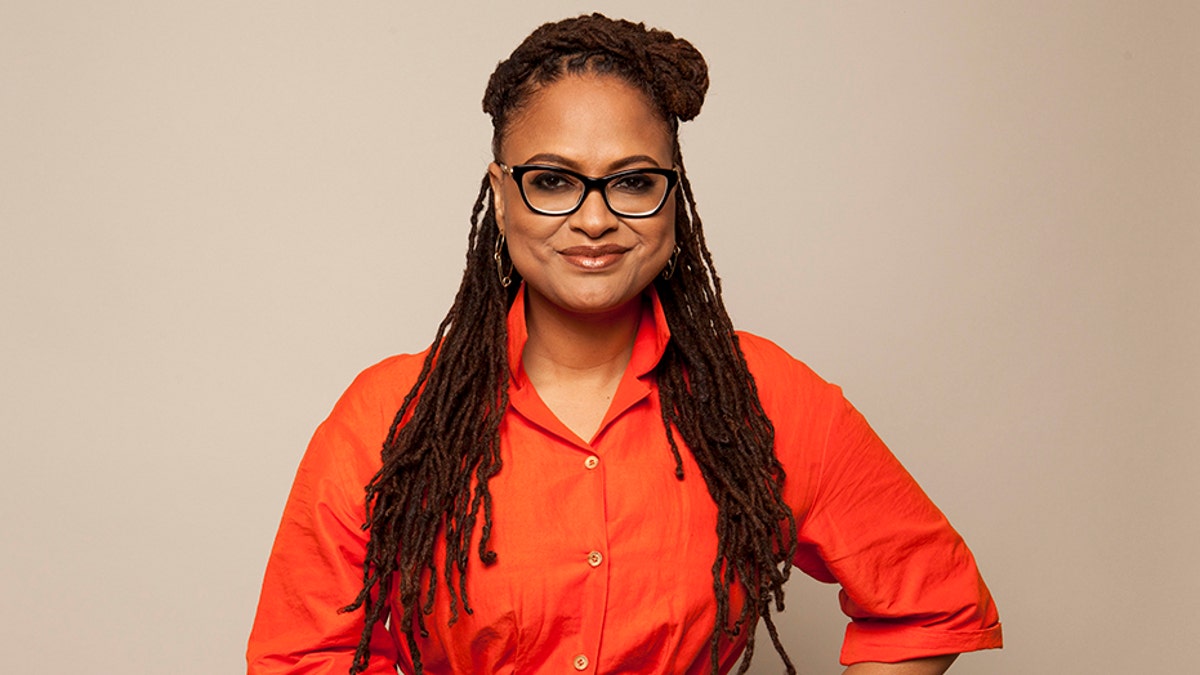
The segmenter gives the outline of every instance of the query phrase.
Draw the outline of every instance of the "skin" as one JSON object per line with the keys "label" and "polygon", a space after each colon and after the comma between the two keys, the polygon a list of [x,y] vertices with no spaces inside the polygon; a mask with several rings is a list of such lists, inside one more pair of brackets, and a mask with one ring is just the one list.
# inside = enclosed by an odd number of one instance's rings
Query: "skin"
{"label": "skin", "polygon": [[861,663],[850,666],[844,671],[844,675],[940,675],[946,672],[958,655],[948,655],[912,660],[893,664],[877,663]]}
{"label": "skin", "polygon": [[[493,163],[489,168],[498,226],[505,236],[510,257],[526,283],[527,343],[521,360],[527,376],[549,409],[583,440],[590,440],[598,430],[630,358],[641,312],[640,296],[666,265],[674,248],[675,192],[657,215],[649,218],[625,219],[610,212],[599,193],[590,193],[579,210],[568,216],[545,216],[529,211],[511,177]],[[506,131],[499,160],[509,166],[532,163],[556,165],[598,178],[631,167],[672,167],[674,140],[667,125],[641,91],[613,76],[568,75],[538,91]],[[890,664],[862,663],[847,667],[845,675],[941,675],[957,656],[951,655]],[[579,247],[615,246],[620,252],[580,261]]]}

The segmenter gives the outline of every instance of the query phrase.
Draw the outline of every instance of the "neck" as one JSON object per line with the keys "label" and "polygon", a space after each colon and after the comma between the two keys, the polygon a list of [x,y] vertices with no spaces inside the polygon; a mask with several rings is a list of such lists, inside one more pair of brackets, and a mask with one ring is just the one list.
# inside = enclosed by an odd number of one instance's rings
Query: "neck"
{"label": "neck", "polygon": [[535,384],[546,378],[597,379],[616,379],[622,375],[630,359],[642,312],[641,299],[637,297],[619,308],[599,314],[581,314],[566,312],[554,306],[536,294],[526,292],[526,321],[528,336],[522,359],[526,373]]}

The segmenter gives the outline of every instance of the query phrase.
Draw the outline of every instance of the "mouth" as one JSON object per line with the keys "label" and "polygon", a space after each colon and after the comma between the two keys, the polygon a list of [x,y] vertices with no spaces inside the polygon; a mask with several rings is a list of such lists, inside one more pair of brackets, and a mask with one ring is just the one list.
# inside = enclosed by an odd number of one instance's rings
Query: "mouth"
{"label": "mouth", "polygon": [[620,245],[609,244],[596,246],[575,246],[560,250],[559,253],[565,261],[573,265],[586,270],[601,270],[616,264],[629,249]]}

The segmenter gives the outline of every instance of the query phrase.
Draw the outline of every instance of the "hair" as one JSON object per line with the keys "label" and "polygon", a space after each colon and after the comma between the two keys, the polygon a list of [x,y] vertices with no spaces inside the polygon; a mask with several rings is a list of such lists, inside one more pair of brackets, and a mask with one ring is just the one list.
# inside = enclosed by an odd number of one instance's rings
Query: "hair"
{"label": "hair", "polygon": [[[745,673],[753,656],[756,624],[761,617],[789,673],[795,673],[771,618],[771,605],[782,611],[785,585],[796,548],[796,522],[781,494],[785,473],[774,452],[774,429],[765,412],[721,296],[721,285],[708,250],[678,144],[678,124],[698,115],[708,86],[707,65],[693,45],[665,31],[595,14],[543,25],[530,34],[490,76],[482,106],[493,120],[493,148],[497,158],[507,129],[539,89],[568,74],[603,74],[618,77],[640,89],[660,112],[673,137],[682,198],[674,200],[678,253],[674,274],[654,281],[672,336],[656,371],[664,428],[679,480],[685,480],[681,451],[690,452],[717,507],[717,549],[712,568],[716,618],[710,641],[712,672],[717,674],[720,639],[747,631],[747,647],[738,673]],[[414,631],[426,638],[425,616],[431,613],[439,580],[447,586],[451,624],[461,612],[472,613],[466,586],[473,530],[483,515],[477,557],[484,566],[496,563],[499,554],[491,548],[492,504],[488,481],[502,469],[499,429],[508,404],[507,314],[520,284],[503,285],[497,273],[499,236],[490,184],[485,175],[471,213],[466,268],[454,302],[439,326],[416,382],[403,400],[382,447],[382,466],[366,487],[368,541],[360,594],[343,611],[363,610],[365,623],[350,674],[362,672],[368,664],[370,638],[389,597],[400,601],[395,618],[412,654],[415,675],[424,673]],[[730,623],[730,587],[741,583],[747,598],[737,618]],[[433,552],[438,537],[445,538],[445,563],[437,571]]]}

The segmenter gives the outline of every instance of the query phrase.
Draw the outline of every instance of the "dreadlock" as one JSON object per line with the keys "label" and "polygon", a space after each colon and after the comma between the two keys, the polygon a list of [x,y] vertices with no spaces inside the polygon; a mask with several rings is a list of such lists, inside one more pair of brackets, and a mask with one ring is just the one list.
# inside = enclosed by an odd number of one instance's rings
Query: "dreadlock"
{"label": "dreadlock", "polygon": [[[785,473],[774,452],[774,429],[764,410],[721,296],[721,285],[707,247],[677,140],[678,123],[697,116],[708,86],[707,67],[700,53],[689,42],[644,25],[594,14],[539,26],[492,74],[482,104],[493,121],[493,148],[497,156],[508,125],[538,89],[568,74],[593,73],[617,76],[642,90],[671,128],[683,199],[676,199],[675,229],[679,251],[674,274],[654,281],[672,337],[656,369],[664,427],[679,481],[685,479],[676,431],[695,461],[717,508],[717,552],[712,568],[717,620],[710,638],[712,672],[717,674],[720,639],[747,631],[747,646],[738,674],[747,672],[754,651],[755,629],[761,617],[789,673],[795,673],[771,618],[771,604],[780,611],[796,543],[796,522],[781,493]],[[397,598],[399,627],[412,654],[415,675],[424,673],[415,633],[427,638],[425,615],[431,613],[439,580],[447,586],[452,624],[460,611],[472,613],[466,587],[471,538],[481,512],[483,523],[477,555],[484,566],[496,562],[497,554],[490,546],[492,503],[487,481],[501,470],[499,428],[508,403],[507,315],[520,283],[502,285],[496,271],[499,235],[490,183],[485,175],[471,213],[466,270],[452,306],[439,326],[418,378],[402,402],[382,447],[382,467],[366,486],[368,542],[360,594],[343,611],[364,610],[364,629],[349,673],[361,673],[369,663],[369,640],[389,597]],[[730,588],[736,583],[743,586],[747,599],[736,619],[730,624]],[[434,546],[439,536],[446,540],[444,569],[435,570]]]}

